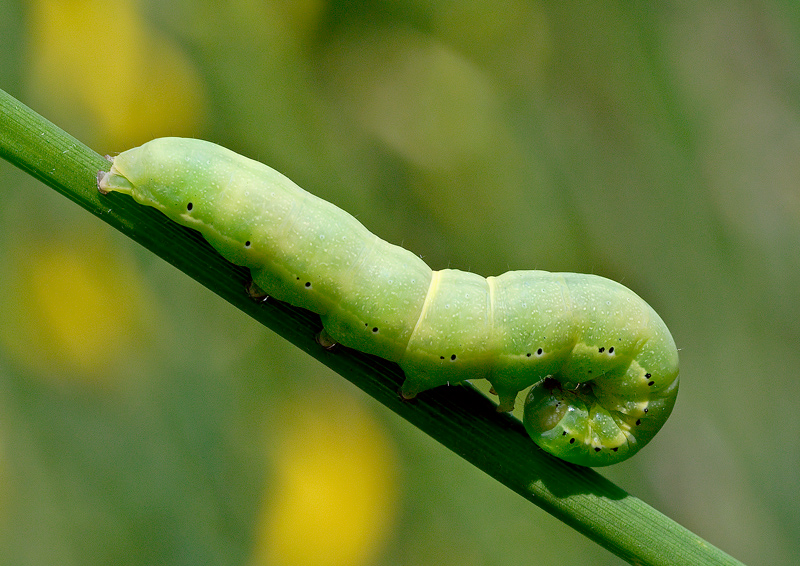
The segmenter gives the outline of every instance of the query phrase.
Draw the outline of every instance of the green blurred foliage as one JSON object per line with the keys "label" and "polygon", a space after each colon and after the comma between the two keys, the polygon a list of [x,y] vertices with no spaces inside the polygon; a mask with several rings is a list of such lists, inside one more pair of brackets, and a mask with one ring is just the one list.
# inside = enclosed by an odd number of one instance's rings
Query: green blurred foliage
{"label": "green blurred foliage", "polygon": [[[800,466],[800,378],[800,10],[789,2],[541,3],[518,0],[296,1],[155,1],[1,0],[0,10],[0,79],[7,90],[102,153],[118,152],[160,135],[202,136],[272,165],[307,189],[351,212],[378,235],[421,254],[434,268],[457,267],[488,275],[521,268],[592,272],[619,280],[647,299],[665,319],[681,349],[682,387],[674,415],[648,449],[603,474],[747,564],[795,564],[800,551],[797,470]],[[0,564],[26,564],[620,564],[619,560],[474,469],[316,363],[58,195],[3,162],[0,166],[0,527]],[[279,547],[274,533],[295,533],[301,544]],[[336,514],[323,504],[341,500]]]}

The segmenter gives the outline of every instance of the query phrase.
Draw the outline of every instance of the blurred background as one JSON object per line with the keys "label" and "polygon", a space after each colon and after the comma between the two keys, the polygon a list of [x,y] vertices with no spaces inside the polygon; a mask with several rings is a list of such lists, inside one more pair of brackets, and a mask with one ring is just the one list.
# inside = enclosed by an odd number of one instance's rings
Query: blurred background
{"label": "blurred background", "polygon": [[[206,138],[268,163],[308,190],[350,211],[374,232],[423,256],[434,269],[453,267],[488,275],[524,268],[595,273],[620,281],[646,299],[665,319],[681,351],[682,384],[675,413],[649,447],[628,462],[599,471],[617,484],[747,564],[795,565],[800,555],[800,378],[800,5],[794,2],[549,3],[519,0],[274,1],[0,0],[0,86],[102,154],[122,151],[164,134]],[[370,565],[621,564],[616,558],[461,460],[322,366],[75,205],[8,164],[0,161],[0,561],[1,565],[198,564],[352,566]]]}

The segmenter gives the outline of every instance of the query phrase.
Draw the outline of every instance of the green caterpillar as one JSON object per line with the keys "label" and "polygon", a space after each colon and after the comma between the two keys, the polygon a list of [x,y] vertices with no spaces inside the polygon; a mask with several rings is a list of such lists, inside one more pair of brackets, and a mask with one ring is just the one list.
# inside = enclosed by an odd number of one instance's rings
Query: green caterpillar
{"label": "green caterpillar", "polygon": [[670,332],[652,308],[628,288],[600,276],[539,271],[516,271],[489,278],[457,270],[432,271],[416,254],[379,239],[348,213],[308,193],[275,170],[207,141],[162,137],[113,157],[111,171],[97,174],[100,192],[116,191],[132,195],[137,202],[157,208],[177,223],[198,230],[224,258],[250,269],[254,283],[269,296],[320,314],[323,325],[322,342],[337,343],[399,363],[406,375],[401,394],[408,399],[429,388],[469,379],[486,378],[499,398],[498,411],[512,410],[518,393],[532,385],[524,406],[524,425],[535,442],[546,451],[569,462],[589,466],[609,465],[631,457],[655,435],[671,413],[678,391],[678,353]]}

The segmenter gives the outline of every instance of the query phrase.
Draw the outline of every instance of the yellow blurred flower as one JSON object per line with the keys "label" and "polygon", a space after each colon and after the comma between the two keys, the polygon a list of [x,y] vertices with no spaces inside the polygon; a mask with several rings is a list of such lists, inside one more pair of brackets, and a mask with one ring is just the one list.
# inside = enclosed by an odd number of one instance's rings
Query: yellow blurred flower
{"label": "yellow blurred flower", "polygon": [[131,0],[104,1],[98,0],[34,0],[29,9],[30,60],[28,81],[31,98],[38,110],[83,139],[116,148],[132,146],[162,135],[196,135],[205,118],[206,103],[203,83],[192,63],[174,42],[149,27],[138,11],[138,3]]}
{"label": "yellow blurred flower", "polygon": [[267,488],[257,533],[254,566],[357,566],[371,562],[384,545],[396,518],[399,494],[396,456],[391,447],[391,440],[369,412],[351,398],[340,394],[325,392],[324,407],[321,401],[315,402],[288,420],[276,443],[276,465]]}
{"label": "yellow blurred flower", "polygon": [[0,308],[4,314],[0,332],[0,344],[16,364],[41,375],[103,384],[119,376],[120,367],[130,368],[132,355],[151,333],[143,331],[142,322],[151,310],[149,301],[145,299],[143,285],[134,268],[110,248],[96,240],[86,241],[73,234],[58,241],[25,244],[11,251],[7,269],[0,288]]}

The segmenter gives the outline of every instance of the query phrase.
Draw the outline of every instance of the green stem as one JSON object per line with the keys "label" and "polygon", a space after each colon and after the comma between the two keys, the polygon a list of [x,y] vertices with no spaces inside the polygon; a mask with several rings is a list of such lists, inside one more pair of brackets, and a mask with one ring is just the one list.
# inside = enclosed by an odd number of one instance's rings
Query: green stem
{"label": "green stem", "polygon": [[196,232],[177,226],[152,209],[137,205],[127,196],[115,194],[100,196],[96,188],[96,172],[109,166],[108,161],[7,94],[0,89],[0,155],[74,201],[168,261],[274,331],[347,378],[364,391],[467,460],[541,508],[630,563],[655,566],[696,564],[713,565],[742,564],[590,469],[571,465],[546,454],[531,442],[518,419],[495,412],[493,403],[469,386],[444,387],[425,392],[412,402],[403,402],[397,393],[404,376],[396,364],[340,347],[328,352],[314,341],[321,327],[318,316],[273,300],[256,305],[243,290],[249,278],[248,271],[224,261]]}

